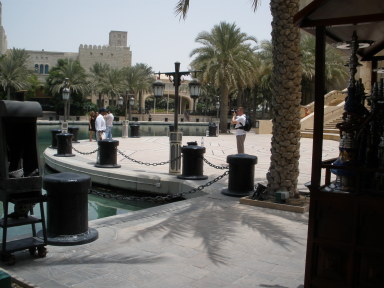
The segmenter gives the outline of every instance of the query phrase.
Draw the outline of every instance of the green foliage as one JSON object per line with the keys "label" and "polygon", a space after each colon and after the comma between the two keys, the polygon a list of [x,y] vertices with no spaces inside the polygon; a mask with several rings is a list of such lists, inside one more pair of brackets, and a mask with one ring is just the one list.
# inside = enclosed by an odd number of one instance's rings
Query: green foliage
{"label": "green foliage", "polygon": [[195,41],[203,46],[193,49],[189,56],[196,56],[191,65],[194,69],[203,71],[199,77],[203,83],[212,85],[214,88],[220,91],[220,130],[225,131],[227,124],[227,118],[229,98],[230,93],[236,90],[245,88],[253,83],[257,60],[255,56],[256,46],[251,46],[257,42],[256,38],[241,32],[239,28],[234,23],[230,24],[222,21],[220,24],[214,26],[210,32],[203,32],[199,33]]}
{"label": "green foliage", "polygon": [[1,57],[0,62],[0,86],[5,95],[7,99],[13,99],[16,91],[23,90],[28,90],[30,87],[30,83],[28,80],[32,73],[27,67],[27,61],[29,56],[24,49],[17,49],[13,48],[12,50],[9,50],[5,56]]}

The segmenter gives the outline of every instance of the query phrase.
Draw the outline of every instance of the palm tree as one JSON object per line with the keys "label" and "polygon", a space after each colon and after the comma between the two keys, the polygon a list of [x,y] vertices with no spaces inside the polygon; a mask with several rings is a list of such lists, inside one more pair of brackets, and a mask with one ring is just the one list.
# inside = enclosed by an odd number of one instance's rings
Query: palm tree
{"label": "palm tree", "polygon": [[[57,65],[52,68],[49,73],[47,80],[47,85],[50,92],[57,97],[60,97],[60,91],[64,88],[66,84],[64,82],[67,77],[68,80],[67,82],[70,89],[71,95],[78,95],[82,96],[90,91],[90,86],[87,80],[87,76],[84,68],[80,64],[80,62],[72,59],[59,59]],[[69,112],[70,105],[68,105],[68,115],[70,115],[70,110]]]}
{"label": "palm tree", "polygon": [[112,101],[113,99],[116,104],[116,101],[121,94],[124,90],[125,84],[124,86],[124,81],[123,74],[121,69],[112,68],[107,71],[107,72],[101,83],[102,90],[100,91],[105,94],[111,97]]}
{"label": "palm tree", "polygon": [[204,46],[194,49],[189,56],[196,56],[191,65],[194,69],[203,70],[201,77],[203,82],[213,84],[220,92],[220,131],[227,131],[227,124],[229,95],[233,90],[237,90],[247,86],[251,82],[253,74],[255,70],[255,52],[256,48],[251,46],[251,42],[256,42],[255,38],[244,33],[241,33],[240,29],[234,24],[222,22],[218,25],[215,25],[211,32],[202,32],[198,34],[196,41]]}
{"label": "palm tree", "polygon": [[[315,70],[315,37],[305,33],[301,35],[300,45],[302,58],[301,60],[302,70],[302,103],[306,104],[313,101],[314,82]],[[348,68],[344,66],[347,61],[346,56],[343,56],[338,49],[330,45],[326,45],[325,55],[326,59],[325,64],[326,90],[337,89],[344,88],[348,79],[349,73]]]}
{"label": "palm tree", "polygon": [[126,81],[127,89],[128,91],[136,96],[138,93],[138,108],[140,114],[143,107],[141,106],[142,98],[143,93],[147,92],[151,89],[153,81],[153,71],[151,67],[146,64],[142,63],[138,63],[134,66],[123,69],[124,80]]}
{"label": "palm tree", "polygon": [[98,95],[98,104],[102,106],[104,106],[100,104],[103,103],[102,100],[103,83],[105,78],[106,78],[109,70],[110,70],[110,66],[107,64],[103,64],[99,62],[96,62],[90,69],[90,82],[92,91]]}
{"label": "palm tree", "polygon": [[86,79],[86,73],[84,68],[80,64],[80,62],[72,59],[59,59],[57,65],[51,69],[48,77],[47,81],[50,91],[54,94],[60,93],[60,92],[64,86],[64,80],[68,77],[68,84],[72,94],[72,92],[85,95],[89,90],[89,84]]}
{"label": "palm tree", "polygon": [[[272,49],[272,45],[270,41],[264,40],[259,44],[259,49],[256,56],[258,60],[257,71],[255,75],[254,74],[255,79],[254,84],[251,91],[253,106],[253,110],[256,112],[261,106],[262,112],[261,119],[264,119],[266,112],[269,112],[271,106],[272,96],[272,89],[271,76],[273,64]],[[256,113],[253,115],[253,119],[255,119]]]}
{"label": "palm tree", "polygon": [[28,89],[30,85],[29,79],[32,73],[27,67],[27,61],[29,56],[24,49],[16,49],[14,48],[0,60],[0,84],[2,88],[7,94],[7,99],[10,100],[11,98],[11,92],[16,92],[14,91]]}
{"label": "palm tree", "polygon": [[[298,196],[297,183],[299,173],[300,143],[300,101],[301,97],[300,88],[301,79],[300,50],[299,46],[300,40],[299,28],[294,25],[293,17],[299,11],[299,0],[270,0],[271,13],[273,18],[272,23],[273,69],[272,72],[272,87],[273,91],[272,108],[273,135],[271,145],[272,156],[269,171],[267,174],[269,193],[273,195],[278,190],[282,189],[290,192],[290,196]],[[179,0],[175,9],[176,13],[181,15],[185,18],[189,5],[189,0]],[[256,9],[259,0],[253,0],[253,8]]]}

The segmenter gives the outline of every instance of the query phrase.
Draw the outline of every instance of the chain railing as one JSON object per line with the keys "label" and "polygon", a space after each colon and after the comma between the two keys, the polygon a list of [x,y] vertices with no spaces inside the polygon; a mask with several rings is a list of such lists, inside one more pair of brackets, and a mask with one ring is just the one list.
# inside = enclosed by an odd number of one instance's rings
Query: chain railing
{"label": "chain railing", "polygon": [[103,192],[92,189],[89,190],[89,194],[92,194],[101,197],[111,199],[129,201],[145,201],[157,203],[167,203],[176,201],[181,200],[185,200],[185,194],[192,194],[202,190],[207,187],[208,187],[217,182],[229,174],[229,169],[223,173],[223,174],[204,184],[197,187],[193,188],[188,191],[180,193],[175,194],[171,194],[151,196],[125,196],[121,194],[115,194],[108,192]]}
{"label": "chain railing", "polygon": [[[195,193],[202,190],[207,187],[208,187],[217,182],[229,174],[229,166],[219,166],[212,163],[204,157],[202,156],[203,161],[210,166],[216,169],[223,170],[227,169],[227,171],[210,181],[204,184],[194,188],[186,192],[182,193],[162,195],[150,196],[125,196],[121,194],[115,194],[108,192],[103,192],[92,189],[89,190],[89,193],[100,197],[107,198],[112,198],[116,200],[135,201],[147,201],[159,203],[163,203],[175,201],[179,200],[183,200],[185,195]],[[154,166],[165,165],[178,160],[183,156],[181,155],[176,158],[167,161],[151,163],[141,161],[133,158],[127,155],[123,152],[117,149],[118,153],[125,158],[133,162],[141,165],[150,166]],[[89,152],[82,152],[73,147],[71,148],[79,154],[85,155],[89,155],[94,153],[98,151],[99,149]]]}
{"label": "chain railing", "polygon": [[133,162],[141,165],[150,166],[157,166],[169,164],[169,163],[174,162],[178,160],[182,157],[181,155],[176,158],[167,161],[151,163],[149,162],[145,162],[138,160],[134,159],[127,155],[123,152],[119,150],[117,150],[118,153],[127,159]]}
{"label": "chain railing", "polygon": [[229,167],[227,166],[219,166],[214,164],[210,162],[204,157],[202,156],[203,161],[210,166],[216,169],[222,170],[229,169]]}
{"label": "chain railing", "polygon": [[83,155],[90,155],[97,152],[99,149],[99,148],[96,149],[90,152],[82,152],[77,149],[76,148],[72,146],[72,149],[76,152]]}

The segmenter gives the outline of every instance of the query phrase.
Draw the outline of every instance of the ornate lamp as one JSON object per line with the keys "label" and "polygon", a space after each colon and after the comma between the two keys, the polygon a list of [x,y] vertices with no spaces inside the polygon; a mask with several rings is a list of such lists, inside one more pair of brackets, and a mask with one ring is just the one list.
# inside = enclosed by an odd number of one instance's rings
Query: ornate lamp
{"label": "ornate lamp", "polygon": [[192,79],[189,84],[190,96],[193,100],[193,112],[195,112],[195,103],[196,99],[200,96],[201,85],[199,81],[196,79]]}
{"label": "ornate lamp", "polygon": [[162,81],[158,80],[157,80],[152,84],[153,92],[155,97],[158,98],[162,97],[164,92],[165,86],[165,85]]}

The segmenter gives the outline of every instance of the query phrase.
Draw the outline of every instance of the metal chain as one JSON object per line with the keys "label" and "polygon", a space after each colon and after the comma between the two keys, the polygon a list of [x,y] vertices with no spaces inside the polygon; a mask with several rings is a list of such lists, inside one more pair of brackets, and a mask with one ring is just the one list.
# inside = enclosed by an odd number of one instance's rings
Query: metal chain
{"label": "metal chain", "polygon": [[78,150],[74,147],[72,147],[73,150],[80,154],[85,155],[89,155],[95,153],[100,149],[98,147],[96,150],[89,152],[82,152]]}
{"label": "metal chain", "polygon": [[103,192],[92,189],[89,190],[89,194],[92,194],[101,197],[110,199],[130,201],[146,201],[158,203],[165,203],[178,200],[185,200],[184,195],[194,193],[198,191],[202,191],[205,188],[217,182],[229,174],[229,169],[223,173],[223,174],[204,184],[183,193],[152,196],[126,196],[119,194],[114,194],[107,192]]}
{"label": "metal chain", "polygon": [[216,169],[225,170],[225,169],[229,169],[229,167],[227,166],[219,166],[214,164],[210,162],[204,157],[202,156],[204,162],[208,164],[210,166]]}
{"label": "metal chain", "polygon": [[132,158],[127,155],[123,152],[119,150],[117,150],[119,154],[126,158],[127,159],[138,164],[149,166],[157,166],[169,164],[169,163],[174,162],[180,159],[181,157],[181,155],[174,159],[162,162],[152,163],[140,161]]}

